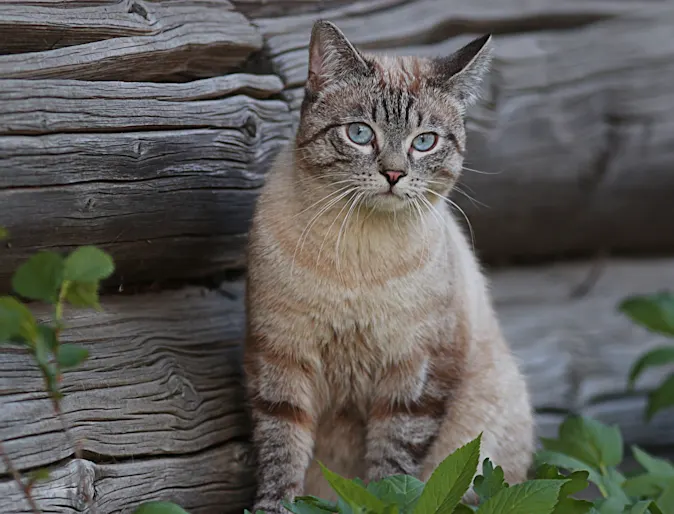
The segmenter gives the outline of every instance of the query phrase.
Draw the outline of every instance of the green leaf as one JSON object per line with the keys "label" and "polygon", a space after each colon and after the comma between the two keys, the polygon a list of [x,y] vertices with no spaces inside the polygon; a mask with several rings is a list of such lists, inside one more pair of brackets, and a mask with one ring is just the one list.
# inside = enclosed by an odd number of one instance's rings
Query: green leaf
{"label": "green leaf", "polygon": [[98,310],[100,309],[99,297],[98,292],[99,286],[99,282],[69,282],[67,288],[65,298],[70,304],[76,307],[91,307]]}
{"label": "green leaf", "polygon": [[535,454],[536,465],[539,466],[545,463],[571,471],[581,471],[586,470],[589,474],[589,479],[595,484],[602,480],[598,470],[582,461],[568,455],[550,450],[541,450]]}
{"label": "green leaf", "polygon": [[0,226],[0,241],[8,238],[9,237],[9,233],[5,227]]}
{"label": "green leaf", "polygon": [[470,486],[477,469],[479,461],[482,433],[475,439],[455,451],[441,462],[431,475],[415,507],[414,514],[451,514],[454,509]]}
{"label": "green leaf", "polygon": [[646,418],[650,421],[657,412],[664,409],[674,406],[674,374],[672,374],[656,389],[648,394],[648,402],[646,410]]}
{"label": "green leaf", "polygon": [[637,446],[633,446],[631,447],[635,460],[647,471],[653,474],[674,477],[674,465],[666,460],[654,457],[649,454]]}
{"label": "green leaf", "polygon": [[134,514],[188,514],[186,511],[177,505],[171,502],[157,501],[153,501],[149,502],[146,502],[142,504],[134,510]]}
{"label": "green leaf", "polygon": [[346,503],[353,507],[364,507],[375,512],[380,513],[384,510],[385,504],[375,496],[360,485],[337,474],[332,472],[319,462],[323,475],[334,490]]}
{"label": "green leaf", "polygon": [[674,477],[648,473],[626,479],[622,486],[623,489],[628,496],[639,498],[654,498],[662,494],[665,489],[674,484]]}
{"label": "green leaf", "polygon": [[61,344],[58,349],[57,360],[59,364],[62,368],[69,368],[76,367],[87,359],[89,355],[89,351],[82,347],[72,344]]}
{"label": "green leaf", "polygon": [[18,268],[12,278],[12,287],[18,294],[26,298],[43,301],[49,303],[56,303],[58,297],[58,293],[63,279],[64,263],[63,259],[58,253],[47,251],[40,251],[32,256]]}
{"label": "green leaf", "polygon": [[291,503],[286,500],[282,502],[284,508],[295,514],[315,514],[338,513],[339,511],[334,503],[312,496],[300,496],[294,498],[293,502]]}
{"label": "green leaf", "polygon": [[393,475],[380,481],[370,482],[367,486],[367,490],[386,503],[393,503],[397,505],[401,514],[411,513],[419,498],[424,488],[424,483],[414,477],[406,475]]}
{"label": "green leaf", "polygon": [[541,442],[546,449],[571,456],[597,469],[605,466],[617,466],[623,459],[623,443],[620,431],[617,426],[608,426],[590,418],[579,416],[568,416],[560,427],[558,439],[541,438]]}
{"label": "green leaf", "polygon": [[651,295],[635,296],[626,298],[619,306],[619,310],[628,316],[636,323],[654,332],[672,336],[674,333],[674,295],[668,292],[662,292]]}
{"label": "green leaf", "polygon": [[485,501],[493,496],[503,489],[507,488],[509,485],[505,482],[503,469],[498,465],[495,469],[490,461],[487,457],[483,462],[482,475],[475,476],[473,489],[479,497],[481,501]]}
{"label": "green leaf", "polygon": [[641,356],[633,365],[629,373],[629,377],[628,381],[629,387],[633,388],[636,380],[643,371],[651,367],[661,366],[674,363],[674,346],[660,346],[662,347],[657,347]]}
{"label": "green leaf", "polygon": [[476,513],[480,514],[551,514],[558,500],[560,490],[565,482],[561,480],[534,480],[514,485],[501,491],[481,505]]}
{"label": "green leaf", "polygon": [[656,504],[663,512],[668,513],[674,513],[674,486],[671,485],[665,489],[660,496],[655,499]]}
{"label": "green leaf", "polygon": [[657,502],[652,501],[649,507],[649,509],[651,514],[665,514],[658,506],[656,503]]}
{"label": "green leaf", "polygon": [[628,502],[622,498],[612,497],[608,497],[610,498],[595,501],[595,511],[599,514],[622,514]]}
{"label": "green leaf", "polygon": [[638,502],[625,511],[626,514],[645,514],[650,508],[652,501],[648,500],[649,501],[642,501]]}
{"label": "green leaf", "polygon": [[55,330],[51,327],[47,325],[43,324],[37,324],[37,341],[40,341],[49,352],[54,353],[58,346],[58,342]]}
{"label": "green leaf", "polygon": [[592,510],[592,503],[568,497],[584,490],[590,485],[588,481],[589,471],[576,471],[567,476],[562,475],[555,467],[547,464],[542,464],[536,471],[535,475],[537,479],[556,479],[565,481],[560,490],[558,503],[553,511],[554,514],[586,514]]}
{"label": "green leaf", "polygon": [[105,252],[94,246],[84,246],[76,249],[68,256],[65,262],[65,268],[64,279],[75,282],[95,282],[109,277],[114,271],[114,264],[112,258]]}
{"label": "green leaf", "polygon": [[34,342],[37,336],[37,325],[34,317],[28,308],[21,302],[15,298],[8,296],[0,297],[0,341],[9,341],[20,337],[30,342]]}

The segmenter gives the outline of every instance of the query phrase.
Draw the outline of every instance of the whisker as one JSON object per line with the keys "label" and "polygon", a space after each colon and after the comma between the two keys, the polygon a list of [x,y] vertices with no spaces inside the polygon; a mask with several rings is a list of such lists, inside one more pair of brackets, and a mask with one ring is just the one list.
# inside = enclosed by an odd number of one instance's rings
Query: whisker
{"label": "whisker", "polygon": [[501,173],[500,171],[496,172],[489,172],[475,169],[467,167],[468,166],[462,166],[462,169],[465,170],[479,174],[488,175],[496,175]]}
{"label": "whisker", "polygon": [[316,266],[320,260],[320,255],[321,257],[323,247],[326,241],[326,239],[332,228],[339,217],[344,210],[349,204],[351,202],[347,201],[344,204],[335,217],[335,218],[326,231],[317,256],[316,261]]}
{"label": "whisker", "polygon": [[361,192],[354,196],[350,208],[348,209],[341,226],[339,230],[337,240],[335,245],[336,263],[336,267],[338,275],[340,274],[340,259],[339,248],[344,228],[347,226],[347,221],[349,217],[353,210],[365,193]]}
{"label": "whisker", "polygon": [[473,251],[475,250],[475,241],[474,232],[472,226],[468,217],[464,211],[454,201],[447,197],[441,195],[430,189],[426,188],[426,191],[448,202],[458,210],[463,216],[467,223],[470,232]]}

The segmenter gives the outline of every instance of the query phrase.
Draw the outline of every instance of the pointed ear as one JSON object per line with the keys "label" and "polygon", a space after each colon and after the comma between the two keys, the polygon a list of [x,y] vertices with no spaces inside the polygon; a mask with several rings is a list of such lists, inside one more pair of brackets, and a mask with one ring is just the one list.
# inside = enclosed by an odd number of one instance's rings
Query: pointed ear
{"label": "pointed ear", "polygon": [[491,60],[491,34],[487,34],[469,43],[448,57],[436,59],[434,63],[435,83],[456,97],[467,106],[473,104],[479,96],[481,82],[489,68]]}
{"label": "pointed ear", "polygon": [[331,83],[338,81],[354,74],[365,74],[369,73],[369,67],[361,55],[346,38],[342,32],[331,22],[319,20],[313,26],[309,48],[309,73],[306,87],[310,93],[315,94]]}

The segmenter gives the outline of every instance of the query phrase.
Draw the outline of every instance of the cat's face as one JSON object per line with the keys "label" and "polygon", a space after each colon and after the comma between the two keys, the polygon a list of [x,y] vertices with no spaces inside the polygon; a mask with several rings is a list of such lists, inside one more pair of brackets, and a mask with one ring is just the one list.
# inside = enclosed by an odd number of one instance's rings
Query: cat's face
{"label": "cat's face", "polygon": [[490,37],[475,40],[448,58],[433,60],[409,57],[385,58],[360,54],[335,26],[327,22],[317,22],[312,33],[309,74],[296,145],[297,162],[313,176],[334,187],[335,198],[342,194],[378,209],[391,211],[438,198],[447,194],[460,174],[465,148],[464,109],[474,100],[481,77],[488,65],[489,55],[485,49]]}

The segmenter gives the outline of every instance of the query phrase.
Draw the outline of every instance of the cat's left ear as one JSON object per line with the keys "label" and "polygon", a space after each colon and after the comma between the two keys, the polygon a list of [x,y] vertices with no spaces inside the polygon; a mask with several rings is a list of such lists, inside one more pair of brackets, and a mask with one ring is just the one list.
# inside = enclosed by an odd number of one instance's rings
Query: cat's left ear
{"label": "cat's left ear", "polygon": [[492,35],[488,34],[472,41],[448,57],[434,59],[434,83],[447,91],[458,99],[466,106],[473,104],[479,96],[481,83],[489,68],[492,56],[491,45]]}

